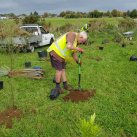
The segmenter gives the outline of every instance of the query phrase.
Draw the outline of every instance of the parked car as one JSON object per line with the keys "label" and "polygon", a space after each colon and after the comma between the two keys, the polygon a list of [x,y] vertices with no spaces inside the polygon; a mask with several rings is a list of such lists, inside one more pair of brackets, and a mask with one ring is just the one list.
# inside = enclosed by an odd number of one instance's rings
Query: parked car
{"label": "parked car", "polygon": [[[41,26],[40,26],[37,24],[28,24],[20,26],[20,29],[22,29],[28,32],[31,35],[25,36],[17,36],[12,38],[12,42],[15,50],[16,48],[19,51],[28,52],[26,51],[34,52],[35,47],[39,47],[47,45],[51,45],[54,41],[55,37],[54,39],[54,34],[52,34],[47,31]],[[1,40],[0,41],[0,47],[8,48],[8,44],[6,38]]]}
{"label": "parked car", "polygon": [[54,39],[54,34],[50,33],[43,28],[44,27],[37,25],[39,24],[25,24],[27,25],[23,25],[19,28],[23,29],[33,35],[28,39],[28,43],[30,43],[31,52],[32,51],[33,51],[35,47],[39,47],[47,45],[51,45],[54,41],[55,37]]}

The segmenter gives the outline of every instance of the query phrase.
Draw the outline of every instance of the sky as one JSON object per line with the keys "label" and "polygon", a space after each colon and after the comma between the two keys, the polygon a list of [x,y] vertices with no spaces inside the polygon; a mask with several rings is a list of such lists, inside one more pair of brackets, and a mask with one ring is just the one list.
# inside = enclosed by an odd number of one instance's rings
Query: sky
{"label": "sky", "polygon": [[100,11],[110,11],[114,9],[125,11],[130,10],[137,9],[137,0],[0,0],[0,14],[2,14],[13,13],[17,15],[24,14],[29,14],[32,12],[36,11],[41,15],[45,12],[59,14],[60,12],[69,10],[70,11],[74,11],[87,12],[92,11],[96,9]]}

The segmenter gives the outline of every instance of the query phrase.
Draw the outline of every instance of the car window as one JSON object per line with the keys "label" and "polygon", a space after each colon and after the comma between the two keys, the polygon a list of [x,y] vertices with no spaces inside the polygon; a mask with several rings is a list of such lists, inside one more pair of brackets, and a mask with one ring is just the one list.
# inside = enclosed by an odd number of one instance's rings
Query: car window
{"label": "car window", "polygon": [[42,34],[47,34],[48,32],[47,33],[43,27],[40,27],[41,33]]}
{"label": "car window", "polygon": [[23,27],[21,28],[27,31],[27,32],[32,33],[36,30],[37,30],[37,27]]}

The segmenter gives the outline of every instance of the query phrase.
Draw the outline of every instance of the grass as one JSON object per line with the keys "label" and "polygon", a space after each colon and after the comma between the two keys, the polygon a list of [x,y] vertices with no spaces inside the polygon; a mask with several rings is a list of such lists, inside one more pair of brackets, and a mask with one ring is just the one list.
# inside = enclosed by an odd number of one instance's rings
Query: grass
{"label": "grass", "polygon": [[117,25],[120,19],[121,20],[123,19],[119,18],[76,18],[72,19],[58,18],[49,18],[45,19],[46,22],[50,22],[53,26],[59,27],[65,25],[67,23],[71,23],[69,24],[76,25],[76,24],[79,25],[80,24],[82,26],[86,23],[93,20],[103,20],[109,23],[109,24],[113,24]]}
{"label": "grass", "polygon": [[44,21],[51,22],[52,25],[58,27],[65,25],[67,23],[69,23],[73,25],[77,24],[84,25],[86,23],[90,20],[92,19],[88,18],[84,18],[72,19],[58,18],[46,18],[48,19],[44,19],[46,20]]}
{"label": "grass", "polygon": [[[62,98],[66,93],[64,95],[60,95],[57,100],[51,101],[48,97],[52,88],[54,88],[54,84],[52,83],[52,79],[55,71],[52,69],[49,61],[43,62],[39,62],[37,51],[46,49],[47,47],[40,49],[36,49],[35,53],[30,53],[24,54],[22,53],[14,54],[14,69],[20,69],[24,68],[24,63],[31,60],[32,66],[41,66],[45,70],[45,74],[44,79],[40,80],[34,80],[26,78],[12,78],[15,96],[15,104],[19,109],[23,110],[24,114],[20,120],[14,120],[14,125],[12,129],[7,129],[3,126],[0,127],[0,136],[7,137],[13,137],[17,136],[28,137],[80,137],[80,132],[77,126],[81,118],[89,119],[91,115],[95,112],[96,114],[96,118],[95,123],[101,127],[102,131],[100,134],[100,137],[119,137],[123,136],[128,137],[137,137],[137,131],[136,129],[137,125],[137,91],[136,93],[137,85],[137,63],[129,61],[130,56],[133,54],[137,55],[137,42],[135,39],[133,45],[128,44],[125,48],[122,48],[121,45],[112,41],[112,36],[108,34],[100,33],[94,34],[89,32],[90,40],[96,41],[93,44],[85,46],[83,46],[85,52],[82,56],[82,79],[81,84],[83,89],[96,89],[96,95],[88,101],[84,102],[80,102],[76,104],[71,102],[64,102]],[[0,79],[4,81],[4,89],[0,91],[0,110],[2,111],[11,106],[11,96],[9,82],[9,78],[5,76],[0,78]],[[67,72],[68,80],[70,84],[77,88],[78,76],[78,67],[75,62],[71,62],[67,64]],[[0,53],[0,66],[9,66],[10,62],[10,56],[4,53]],[[98,47],[105,38],[109,39],[111,41],[109,43],[104,45],[104,50],[98,50]],[[93,57],[99,57],[103,60],[97,61],[91,58]]]}

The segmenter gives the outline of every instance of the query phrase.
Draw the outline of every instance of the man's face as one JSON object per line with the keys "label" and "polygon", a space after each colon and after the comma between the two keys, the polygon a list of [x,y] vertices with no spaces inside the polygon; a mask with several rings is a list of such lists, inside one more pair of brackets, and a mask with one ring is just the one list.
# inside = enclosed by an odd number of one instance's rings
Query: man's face
{"label": "man's face", "polygon": [[78,38],[78,44],[82,44],[86,43],[87,40],[85,39],[81,36]]}

